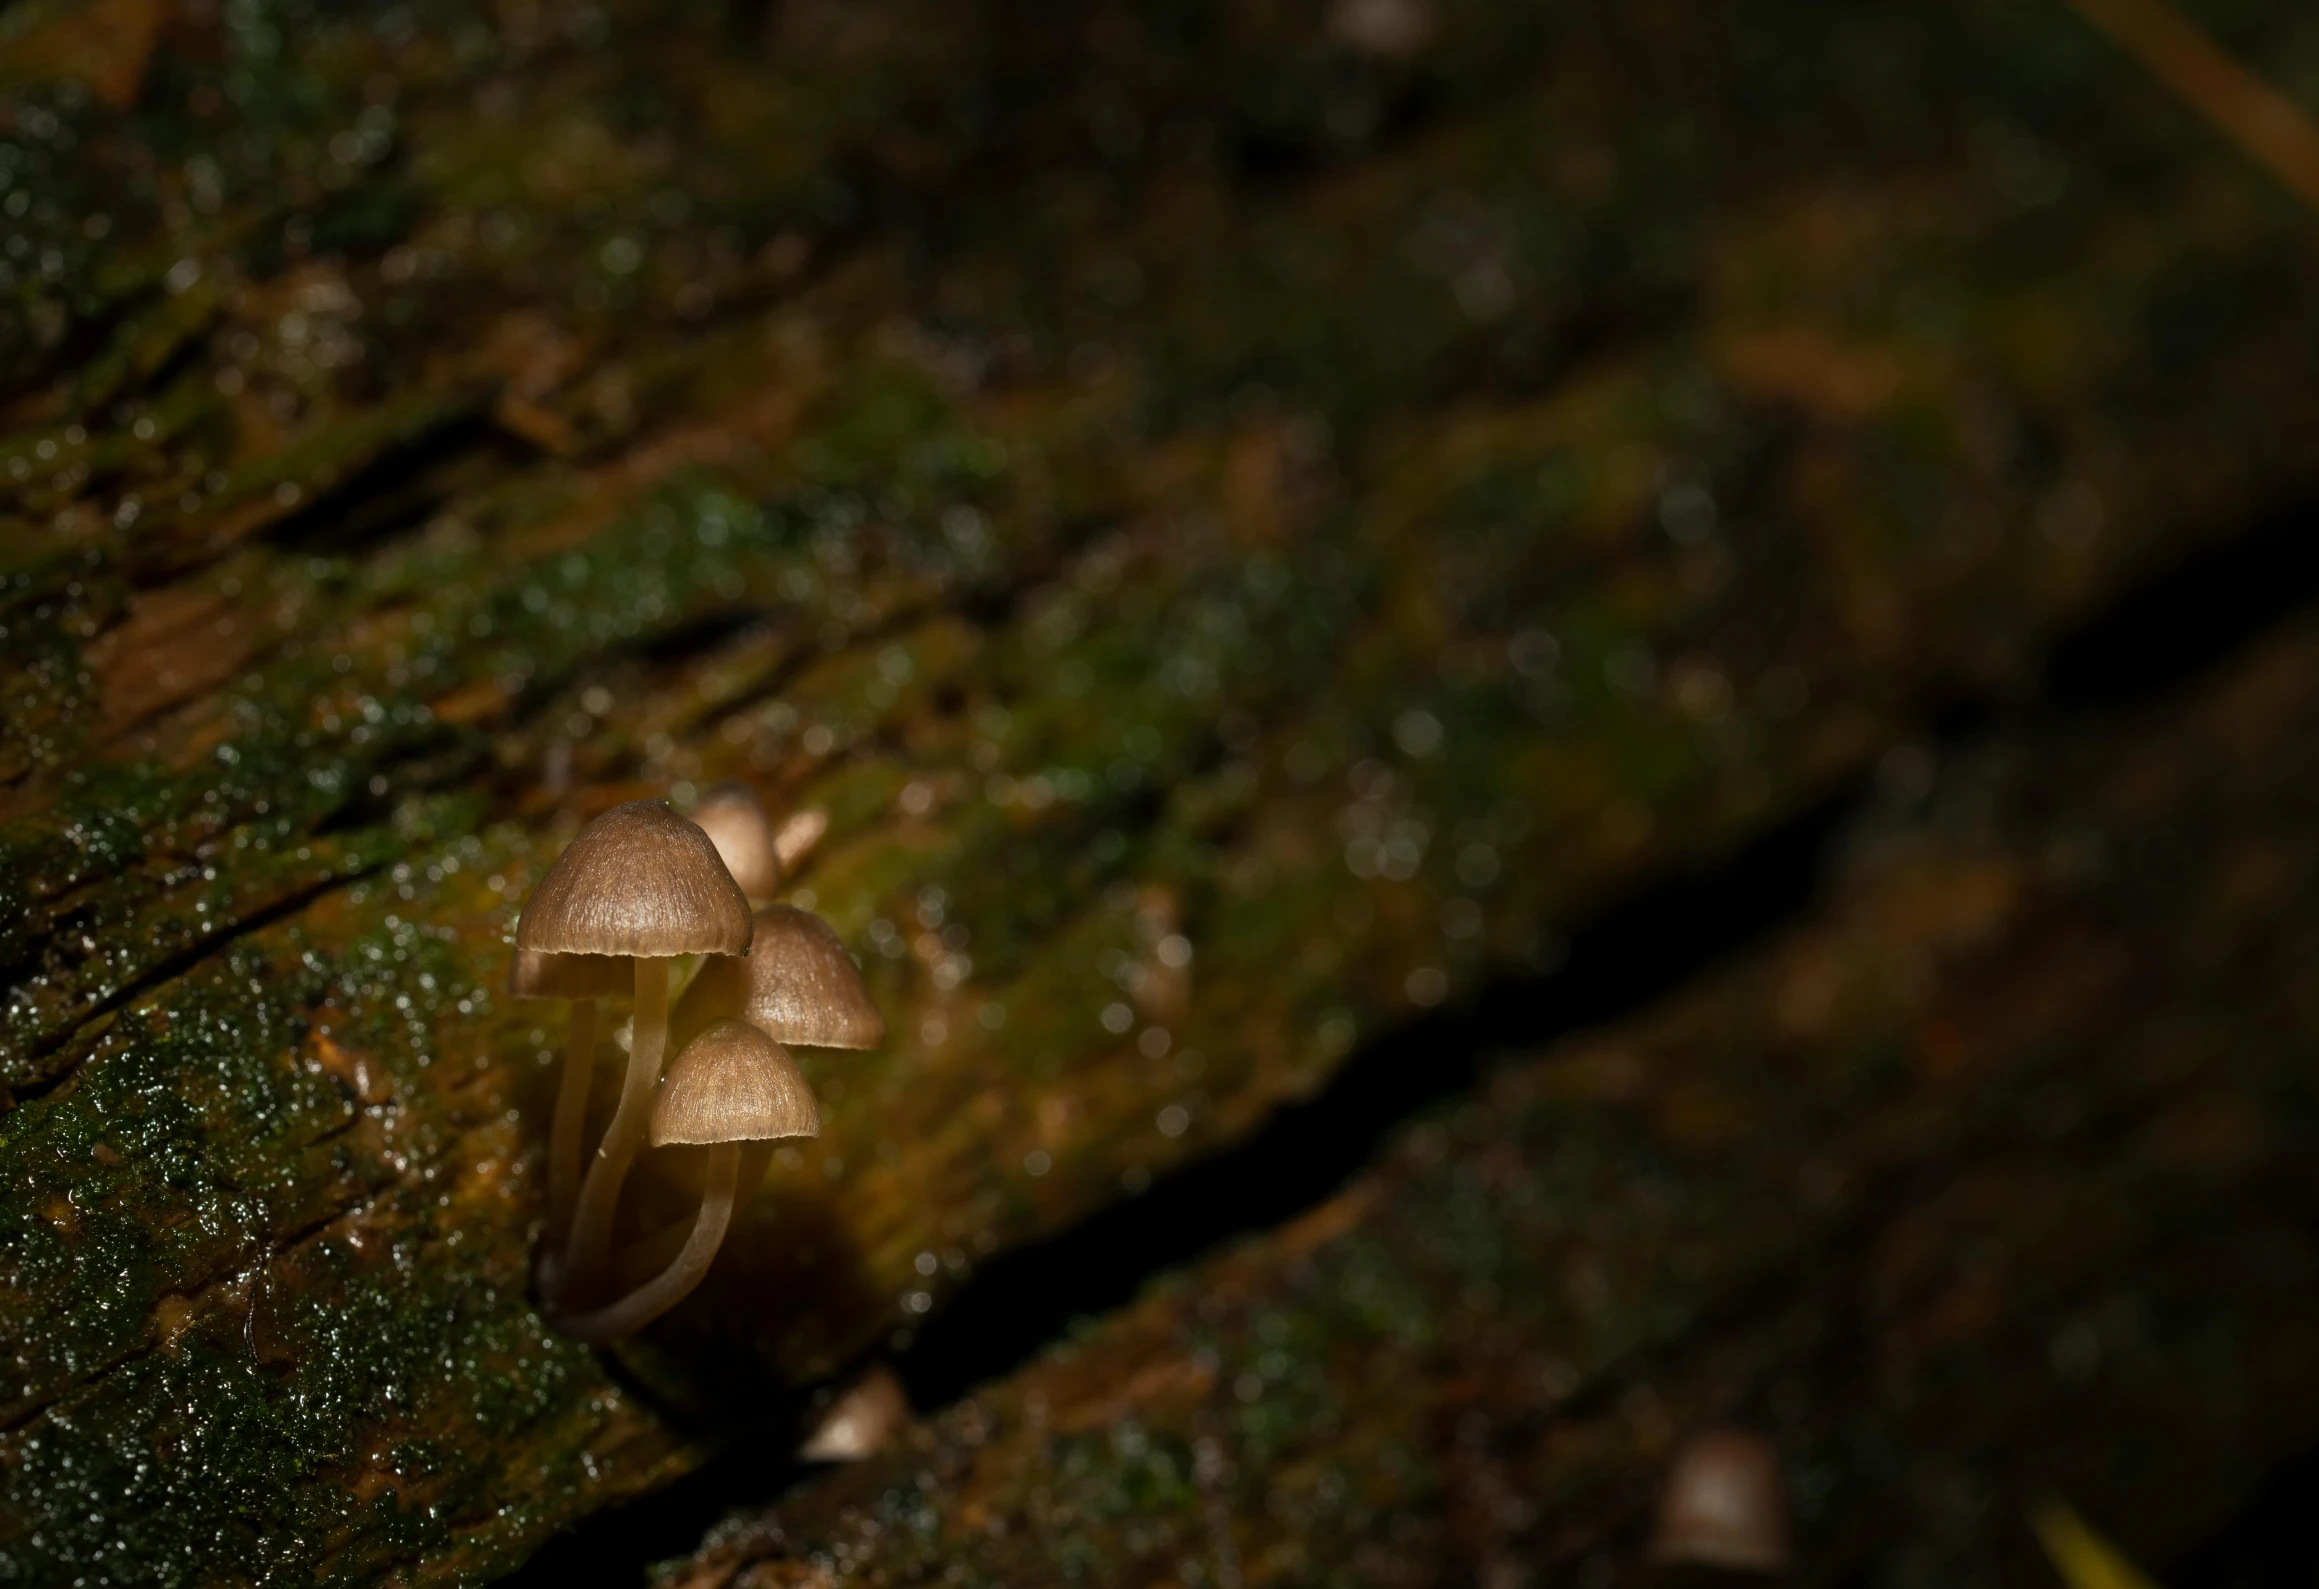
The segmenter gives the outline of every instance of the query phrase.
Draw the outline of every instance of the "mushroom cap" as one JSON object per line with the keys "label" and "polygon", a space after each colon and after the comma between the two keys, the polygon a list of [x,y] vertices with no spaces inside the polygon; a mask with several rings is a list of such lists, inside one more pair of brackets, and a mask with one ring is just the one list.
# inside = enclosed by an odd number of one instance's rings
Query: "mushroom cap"
{"label": "mushroom cap", "polygon": [[810,1435],[802,1443],[797,1454],[806,1461],[847,1462],[864,1460],[891,1446],[913,1416],[905,1390],[891,1369],[882,1363],[873,1365],[861,1378],[831,1403]]}
{"label": "mushroom cap", "polygon": [[1777,1574],[1790,1566],[1788,1514],[1777,1453],[1762,1436],[1736,1428],[1712,1429],[1693,1438],[1679,1451],[1662,1495],[1651,1557],[1664,1564],[1693,1564],[1743,1572]]}
{"label": "mushroom cap", "polygon": [[783,1042],[799,1046],[856,1049],[875,1048],[884,1041],[885,1025],[849,952],[824,920],[794,906],[775,905],[757,913],[753,941],[745,958],[706,961],[678,1003],[672,1029],[690,1031],[719,1016],[738,1016]]}
{"label": "mushroom cap", "polygon": [[718,1144],[778,1138],[819,1136],[818,1109],[809,1085],[793,1059],[778,1042],[744,1021],[720,1018],[694,1037],[673,1060],[660,1088],[648,1128],[650,1144]]}
{"label": "mushroom cap", "polygon": [[707,835],[745,896],[752,900],[769,899],[779,890],[782,864],[778,854],[775,830],[763,803],[752,789],[736,780],[716,783],[705,791],[689,816]]}
{"label": "mushroom cap", "polygon": [[511,959],[507,991],[512,998],[577,1000],[622,997],[634,990],[633,960],[625,956],[590,954],[561,954],[517,948]]}
{"label": "mushroom cap", "polygon": [[590,822],[556,860],[523,909],[517,928],[518,948],[554,952],[663,958],[692,953],[739,954],[749,947],[752,930],[747,901],[705,833],[655,798],[615,806]]}

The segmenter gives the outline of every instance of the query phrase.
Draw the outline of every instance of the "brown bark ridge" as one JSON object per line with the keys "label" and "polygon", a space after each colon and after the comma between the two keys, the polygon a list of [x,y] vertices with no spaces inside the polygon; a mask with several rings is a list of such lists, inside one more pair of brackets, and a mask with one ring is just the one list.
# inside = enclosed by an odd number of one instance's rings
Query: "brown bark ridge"
{"label": "brown bark ridge", "polygon": [[2032,1504],[2060,1493],[2148,1563],[2174,1561],[2319,1432],[2319,1379],[2307,1346],[2319,1317],[2319,1185],[2308,1150],[2319,1121],[2319,1009],[2307,970],[2318,951],[2319,809],[2307,747],[2319,741],[2319,631],[2304,627],[2157,711],[1963,754],[1864,823],[1822,912],[1646,1013],[1506,1066],[1476,1095],[1406,1129],[1376,1167],[1296,1223],[1159,1281],[1135,1304],[903,1435],[872,1462],[810,1480],[769,1511],[732,1518],[658,1582],[687,1589],[827,1584],[1667,1582],[1645,1551],[1658,1486],[1681,1439],[1735,1421],[1775,1437],[1798,1515],[1797,1582],[2053,1582],[2024,1522]]}
{"label": "brown bark ridge", "polygon": [[[2063,17],[2012,4],[1555,12],[1524,5],[503,4],[21,0],[0,26],[0,1147],[0,1563],[20,1582],[477,1582],[570,1520],[693,1465],[746,1415],[917,1327],[985,1257],[1065,1226],[1323,1083],[1362,1036],[1555,953],[1572,925],[1652,875],[1763,832],[1912,734],[1934,703],[2018,688],[2057,631],[2309,482],[2308,222]],[[825,1135],[777,1165],[719,1277],[621,1361],[557,1338],[527,1294],[556,1022],[498,997],[516,904],[585,816],[730,776],[832,823],[795,892],[862,954],[895,1036],[880,1054],[816,1061]],[[2286,22],[2224,41],[2289,78],[2307,42]]]}

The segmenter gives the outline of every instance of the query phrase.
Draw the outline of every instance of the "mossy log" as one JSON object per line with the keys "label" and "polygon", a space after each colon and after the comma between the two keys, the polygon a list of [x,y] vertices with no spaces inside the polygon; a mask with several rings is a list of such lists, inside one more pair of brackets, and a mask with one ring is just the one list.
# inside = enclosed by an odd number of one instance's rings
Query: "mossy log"
{"label": "mossy log", "polygon": [[1644,1559],[1651,1509],[1675,1440],[1728,1420],[1776,1434],[1800,1515],[1797,1582],[2049,1582],[2024,1514],[2058,1492],[2150,1563],[2172,1563],[2319,1432],[2319,1383],[2307,1345],[2319,1320],[2319,1182],[2308,1151],[2319,1124],[2319,1012],[2307,970],[2319,948],[2319,803],[2308,746],[2319,743],[2319,633],[2306,628],[2159,713],[1976,751],[1904,791],[1855,835],[1850,864],[1819,917],[1640,1017],[1505,1067],[1477,1096],[1407,1130],[1378,1167],[1297,1223],[1163,1281],[1133,1306],[904,1436],[879,1460],[808,1483],[770,1512],[732,1519],[661,1581],[693,1589],[829,1584],[1666,1582]]}
{"label": "mossy log", "polygon": [[[744,1414],[922,1322],[976,1262],[1074,1220],[1321,1083],[1360,1037],[1508,969],[1548,968],[1571,925],[1657,871],[1763,831],[1910,734],[1936,704],[2023,686],[2052,636],[2112,594],[2308,484],[2319,331],[2304,219],[2066,17],[2008,3],[1543,15],[1531,6],[389,5],[355,11],[288,0],[24,0],[0,19],[0,843],[0,1568],[22,1583],[480,1581],[577,1516],[695,1464]],[[819,1064],[825,1136],[779,1164],[722,1275],[619,1362],[556,1337],[528,1295],[553,1025],[497,993],[516,904],[576,823],[614,801],[731,776],[833,819],[799,891],[863,954],[896,1037],[881,1054]],[[2291,20],[2244,23],[2231,42],[2289,66],[2313,49]]]}

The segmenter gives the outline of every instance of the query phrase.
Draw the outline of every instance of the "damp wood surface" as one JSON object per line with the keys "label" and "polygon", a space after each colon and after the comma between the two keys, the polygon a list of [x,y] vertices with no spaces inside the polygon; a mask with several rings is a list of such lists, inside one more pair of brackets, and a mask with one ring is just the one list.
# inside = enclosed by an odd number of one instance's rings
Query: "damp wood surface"
{"label": "damp wood surface", "polygon": [[1681,1439],[1735,1421],[1777,1441],[1797,1512],[1798,1583],[2052,1583],[2025,1520],[2032,1503],[2061,1494],[2143,1562],[2169,1569],[2319,1436],[2319,1380],[2306,1345],[2319,1318],[2319,1185],[2307,1151],[2319,1118],[2319,1007],[2306,970],[2318,948],[2319,808],[2306,751],[2319,725],[2319,632],[2304,626],[2159,709],[1993,744],[1917,769],[1849,833],[1842,875],[1812,919],[1628,1020],[1504,1062],[1474,1096],[1413,1124],[1345,1191],[1284,1228],[1156,1282],[1138,1301],[914,1428],[875,1461],[808,1477],[778,1507],[729,1517],[693,1558],[661,1568],[664,1589],[903,1583],[1486,1584],[1666,1582],[1647,1562],[1652,1506]]}
{"label": "damp wood surface", "polygon": [[[1943,707],[2027,689],[2057,635],[2308,487],[2319,310],[2306,288],[2310,221],[2056,7],[1750,4],[1602,16],[1508,4],[308,6],[289,0],[22,0],[0,31],[0,1086],[0,1564],[20,1582],[485,1582],[565,1525],[681,1473],[867,1351],[897,1348],[988,1258],[1079,1221],[1321,1086],[1365,1039],[1499,977],[1551,970],[1573,928],[1669,869],[1714,859],[1854,778]],[[777,1165],[709,1286],[641,1342],[606,1355],[556,1337],[528,1294],[556,1019],[499,991],[517,905],[582,819],[613,803],[733,777],[832,820],[796,890],[862,956],[893,1035],[880,1053],[813,1060],[824,1136]],[[2310,22],[2217,2],[2205,21],[2287,81],[2319,66]],[[683,1165],[639,1187],[642,1207],[683,1208]]]}

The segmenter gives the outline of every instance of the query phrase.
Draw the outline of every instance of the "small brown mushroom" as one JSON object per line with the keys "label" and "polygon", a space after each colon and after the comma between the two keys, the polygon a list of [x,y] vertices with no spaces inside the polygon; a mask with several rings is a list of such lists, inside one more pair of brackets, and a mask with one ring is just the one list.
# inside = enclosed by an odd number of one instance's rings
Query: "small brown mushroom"
{"label": "small brown mushroom", "polygon": [[711,1025],[690,1042],[671,1065],[650,1120],[652,1145],[690,1144],[710,1147],[703,1198],[683,1247],[665,1269],[611,1304],[562,1320],[565,1331],[585,1341],[602,1342],[633,1333],[681,1301],[705,1276],[729,1225],[736,1199],[741,1143],[819,1135],[818,1110],[806,1080],[781,1045],[745,1022],[724,1019]]}
{"label": "small brown mushroom", "polygon": [[570,1030],[563,1071],[552,1116],[548,1162],[548,1251],[553,1254],[567,1236],[579,1187],[582,1137],[596,1051],[597,1000],[622,996],[633,989],[633,964],[624,957],[590,954],[556,954],[518,949],[512,958],[508,983],[509,996],[518,999],[562,999],[570,1003]]}
{"label": "small brown mushroom", "polygon": [[797,1452],[805,1461],[846,1462],[865,1460],[890,1446],[899,1432],[911,1421],[912,1412],[903,1386],[891,1369],[882,1363],[872,1365],[859,1379],[832,1401]]}
{"label": "small brown mushroom", "polygon": [[824,920],[795,906],[777,905],[756,914],[753,945],[745,958],[707,962],[680,999],[674,1020],[678,1032],[696,1031],[712,1020],[730,1015],[745,1019],[787,1045],[849,1049],[875,1049],[884,1039],[885,1025],[849,952]]}
{"label": "small brown mushroom", "polygon": [[827,810],[809,807],[792,813],[781,825],[774,837],[775,856],[784,874],[794,871],[804,857],[827,832],[829,821]]}
{"label": "small brown mushroom", "polygon": [[691,820],[705,832],[744,894],[754,906],[771,900],[779,890],[784,865],[778,853],[775,830],[764,804],[749,786],[735,781],[717,782],[704,792],[691,813]]}
{"label": "small brown mushroom", "polygon": [[525,906],[516,931],[520,950],[628,956],[634,960],[635,1003],[629,1063],[617,1108],[582,1182],[558,1274],[559,1292],[584,1296],[600,1277],[620,1189],[646,1131],[653,1090],[659,1079],[667,1030],[668,959],[687,954],[739,955],[751,945],[752,923],[744,897],[704,832],[657,800],[640,800],[615,807],[590,822],[559,857]]}
{"label": "small brown mushroom", "polygon": [[1664,1565],[1693,1565],[1747,1573],[1780,1574],[1790,1567],[1788,1516],[1777,1453],[1764,1437],[1738,1428],[1719,1428],[1696,1436],[1679,1451],[1662,1493],[1651,1558]]}
{"label": "small brown mushroom", "polygon": [[[784,904],[758,912],[750,956],[707,961],[680,998],[670,1028],[679,1046],[713,1021],[730,1016],[746,1019],[781,1042],[799,1047],[871,1048],[883,1041],[884,1024],[851,957],[826,923],[809,913]],[[683,1225],[669,1225],[630,1242],[613,1257],[614,1274],[623,1281],[651,1272],[666,1263],[684,1237]],[[771,1164],[770,1150],[751,1147],[742,1156],[738,1201],[745,1204],[754,1196]],[[756,957],[759,945],[768,950],[762,961]]]}

